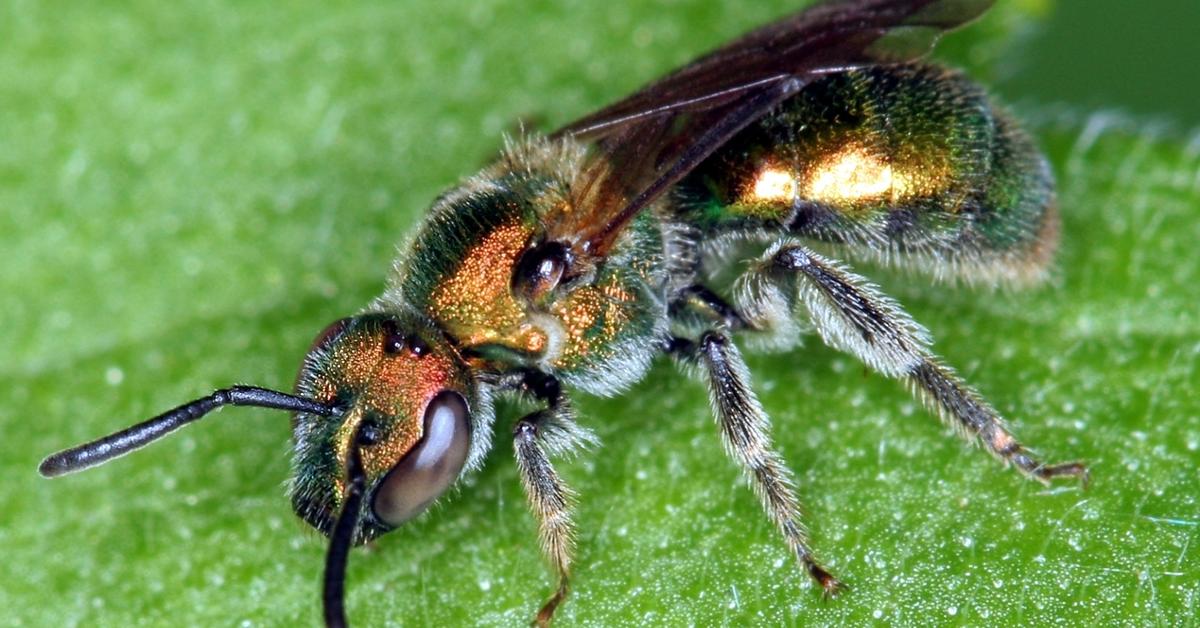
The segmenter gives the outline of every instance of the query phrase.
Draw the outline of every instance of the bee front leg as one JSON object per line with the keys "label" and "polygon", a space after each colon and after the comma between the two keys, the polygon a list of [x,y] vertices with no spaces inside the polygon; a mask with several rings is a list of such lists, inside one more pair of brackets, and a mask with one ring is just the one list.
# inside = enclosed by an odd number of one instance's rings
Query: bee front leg
{"label": "bee front leg", "polygon": [[844,586],[834,576],[817,562],[809,545],[807,533],[800,519],[800,506],[792,476],[780,455],[774,450],[770,434],[770,421],[750,387],[748,370],[739,352],[725,332],[709,331],[696,342],[675,338],[667,347],[669,351],[684,359],[697,361],[706,376],[710,397],[727,451],[742,467],[768,516],[783,535],[789,547],[804,568],[817,581],[826,596],[836,595]]}
{"label": "bee front leg", "polygon": [[525,416],[513,427],[514,451],[521,480],[530,508],[538,522],[540,548],[542,552],[557,574],[559,582],[554,593],[539,610],[531,625],[548,626],[556,610],[568,594],[570,569],[574,540],[574,527],[570,516],[575,494],[561,480],[550,461],[549,454],[565,453],[595,440],[592,434],[575,423],[569,401],[556,380],[547,375],[532,373],[526,380],[524,387],[532,394],[547,403],[548,407]]}
{"label": "bee front leg", "polygon": [[1076,477],[1086,486],[1090,476],[1086,466],[1078,461],[1048,466],[1035,458],[1013,436],[1000,414],[931,351],[929,334],[893,301],[866,279],[796,243],[784,241],[765,253],[757,268],[741,279],[739,289],[748,319],[778,320],[784,310],[794,311],[796,294],[821,338],[830,346],[851,354],[881,374],[905,380],[936,413],[967,439],[975,439],[1002,462],[1016,466],[1022,473],[1046,483],[1057,477]]}

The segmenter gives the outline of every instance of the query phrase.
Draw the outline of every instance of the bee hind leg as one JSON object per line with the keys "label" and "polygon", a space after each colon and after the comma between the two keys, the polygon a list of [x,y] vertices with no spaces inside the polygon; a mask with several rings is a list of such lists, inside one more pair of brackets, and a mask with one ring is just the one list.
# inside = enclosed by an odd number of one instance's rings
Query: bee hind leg
{"label": "bee hind leg", "polygon": [[797,243],[783,241],[766,252],[753,270],[739,280],[738,290],[747,320],[776,320],[801,308],[825,343],[854,356],[883,375],[904,380],[930,409],[967,439],[981,444],[987,451],[1006,464],[1012,464],[1024,474],[1045,483],[1057,477],[1074,477],[1086,486],[1089,480],[1088,468],[1078,461],[1048,466],[1034,457],[1012,434],[1001,415],[932,352],[929,334],[894,301],[863,277]]}

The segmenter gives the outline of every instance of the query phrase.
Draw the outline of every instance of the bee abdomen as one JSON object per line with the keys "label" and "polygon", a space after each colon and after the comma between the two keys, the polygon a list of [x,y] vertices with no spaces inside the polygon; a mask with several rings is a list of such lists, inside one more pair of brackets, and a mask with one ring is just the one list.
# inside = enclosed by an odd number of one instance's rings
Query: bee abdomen
{"label": "bee abdomen", "polygon": [[685,219],[709,231],[768,228],[844,246],[850,256],[911,263],[938,273],[970,277],[997,276],[1019,279],[1040,273],[1049,258],[1057,232],[1052,178],[1045,160],[1015,123],[991,103],[984,90],[960,74],[926,64],[861,69],[822,78],[738,135],[678,185],[674,198]]}

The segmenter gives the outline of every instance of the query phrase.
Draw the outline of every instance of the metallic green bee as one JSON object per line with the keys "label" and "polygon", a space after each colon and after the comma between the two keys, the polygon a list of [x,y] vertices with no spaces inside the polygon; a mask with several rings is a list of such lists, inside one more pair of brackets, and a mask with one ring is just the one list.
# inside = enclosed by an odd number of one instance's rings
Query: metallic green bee
{"label": "metallic green bee", "polygon": [[465,473],[480,468],[492,442],[494,396],[508,393],[537,399],[543,408],[517,420],[512,433],[519,472],[559,586],[535,617],[544,625],[567,595],[573,540],[571,494],[551,465],[551,457],[593,439],[574,417],[568,390],[613,396],[640,379],[656,356],[664,353],[693,366],[706,383],[724,443],[801,565],[830,596],[843,586],[815,557],[802,523],[793,477],[772,445],[769,420],[754,394],[734,333],[788,347],[808,330],[884,375],[906,381],[934,412],[1002,461],[1043,482],[1063,475],[1088,480],[1083,463],[1044,465],[1019,444],[996,411],[932,353],[927,332],[879,289],[833,256],[912,268],[939,279],[1018,284],[1039,280],[1053,254],[1058,230],[1050,171],[1026,135],[963,75],[918,61],[942,33],[979,16],[992,0],[854,0],[818,6],[745,35],[638,92],[549,136],[511,140],[498,161],[438,198],[395,267],[388,290],[358,315],[337,321],[318,336],[301,367],[295,395],[242,385],[219,391],[111,436],[48,457],[39,468],[47,477],[77,471],[137,449],[222,405],[258,405],[295,412],[293,506],[301,517],[331,538],[324,581],[325,618],[330,625],[344,625],[343,582],[348,551],[420,514]]}

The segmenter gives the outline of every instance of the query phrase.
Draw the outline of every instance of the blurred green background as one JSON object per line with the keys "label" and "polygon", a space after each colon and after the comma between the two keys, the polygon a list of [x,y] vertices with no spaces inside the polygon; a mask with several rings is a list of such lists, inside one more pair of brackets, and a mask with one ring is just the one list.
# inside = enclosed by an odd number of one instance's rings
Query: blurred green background
{"label": "blurred green background", "polygon": [[1056,3],[1047,20],[1039,26],[1039,34],[1014,52],[1013,72],[1003,80],[1005,93],[1048,101],[1058,100],[1093,109],[1119,109],[1142,116],[1159,117],[1190,127],[1200,122],[1200,3],[1187,0],[1152,0],[1144,3],[1119,0],[1066,1]]}
{"label": "blurred green background", "polygon": [[[287,387],[313,334],[379,293],[397,244],[436,193],[485,163],[515,119],[533,117],[550,129],[605,103],[705,49],[794,8],[795,1],[668,0],[640,3],[479,1],[468,6],[425,0],[396,3],[150,2],[48,3],[12,0],[0,6],[0,348],[1,362],[0,625],[286,625],[317,622],[324,541],[295,521],[281,487],[288,475],[287,419],[265,410],[229,410],[143,452],[90,472],[51,482],[36,477],[35,465],[47,452],[113,430],[230,382]],[[1050,459],[1087,458],[1096,476],[1092,491],[1030,484],[950,436],[897,386],[814,342],[792,353],[749,357],[763,403],[774,418],[778,445],[797,473],[818,553],[855,588],[843,599],[823,603],[795,567],[720,449],[702,388],[664,363],[625,397],[577,404],[606,444],[560,468],[581,495],[576,591],[559,615],[562,625],[843,625],[1195,625],[1200,596],[1200,398],[1197,393],[1200,208],[1196,2],[1002,0],[983,21],[946,39],[938,57],[969,69],[1028,121],[1059,175],[1065,239],[1055,282],[1025,293],[966,291],[864,268],[933,331],[939,351],[1011,418],[1018,434]],[[349,609],[361,625],[521,625],[551,590],[504,438],[485,469],[430,514],[351,557]]]}

